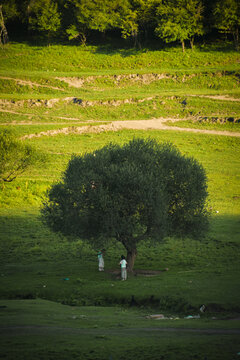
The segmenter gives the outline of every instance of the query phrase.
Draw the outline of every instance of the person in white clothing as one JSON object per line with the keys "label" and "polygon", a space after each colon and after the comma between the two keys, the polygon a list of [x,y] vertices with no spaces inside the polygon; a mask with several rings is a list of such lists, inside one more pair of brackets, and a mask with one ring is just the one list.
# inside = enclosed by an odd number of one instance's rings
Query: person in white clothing
{"label": "person in white clothing", "polygon": [[127,280],[127,262],[124,256],[122,254],[121,259],[121,260],[119,264],[120,264],[121,268],[121,276],[122,280]]}
{"label": "person in white clothing", "polygon": [[98,259],[99,267],[99,271],[104,271],[104,248],[103,250],[98,252]]}

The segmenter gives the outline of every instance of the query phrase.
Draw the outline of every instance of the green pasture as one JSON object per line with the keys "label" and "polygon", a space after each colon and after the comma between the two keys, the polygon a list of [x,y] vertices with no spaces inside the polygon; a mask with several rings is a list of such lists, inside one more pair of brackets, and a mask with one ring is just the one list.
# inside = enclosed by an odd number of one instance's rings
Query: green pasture
{"label": "green pasture", "polygon": [[[180,49],[175,48],[152,51],[128,49],[111,49],[107,47],[56,46],[44,47],[12,43],[0,49],[0,129],[11,128],[22,141],[34,147],[47,158],[45,163],[31,168],[11,183],[0,183],[0,304],[1,334],[0,357],[7,359],[171,359],[227,360],[239,358],[239,335],[240,289],[239,285],[240,271],[239,261],[240,249],[240,137],[169,130],[130,130],[76,133],[77,127],[96,126],[120,120],[148,120],[161,117],[166,119],[168,125],[205,130],[240,132],[239,54],[223,46],[217,48],[206,46],[182,53]],[[160,142],[172,142],[184,154],[195,158],[206,168],[209,195],[207,207],[210,213],[210,228],[206,238],[198,240],[173,238],[161,239],[153,245],[146,242],[140,244],[135,266],[137,273],[129,274],[126,282],[120,282],[118,262],[125,248],[113,241],[108,244],[105,260],[105,273],[98,273],[97,248],[79,239],[66,238],[47,229],[40,220],[40,209],[50,186],[59,180],[72,154],[82,154],[98,149],[111,142],[122,144],[135,137],[153,138]],[[84,80],[81,88],[74,87],[59,78]],[[150,314],[163,314],[170,319],[156,321],[145,318]],[[207,309],[202,315],[199,310],[203,303]],[[199,316],[197,319],[184,319],[187,315]],[[162,74],[162,78],[154,78],[153,74]],[[169,118],[178,119],[178,123],[172,123]],[[46,132],[56,130],[54,135]]]}
{"label": "green pasture", "polygon": [[[82,304],[130,303],[133,295],[136,302],[143,305],[145,301],[151,305],[157,306],[162,296],[168,304],[161,305],[167,308],[175,308],[180,311],[186,311],[190,308],[197,310],[201,303],[214,303],[227,310],[233,311],[238,310],[239,291],[238,286],[239,267],[238,263],[239,235],[239,168],[239,138],[207,135],[185,134],[169,131],[121,131],[96,134],[44,136],[27,140],[41,152],[47,154],[47,163],[38,168],[33,168],[13,183],[2,185],[1,197],[2,211],[1,232],[6,240],[1,243],[4,267],[1,292],[4,297],[40,297],[69,303]],[[39,218],[39,209],[44,198],[44,193],[51,184],[59,179],[72,153],[81,154],[103,146],[108,142],[123,143],[134,137],[153,137],[159,141],[171,141],[186,155],[193,156],[201,162],[206,169],[209,185],[208,207],[211,214],[209,236],[201,241],[193,241],[189,239],[168,239],[162,244],[155,244],[152,248],[143,243],[139,249],[136,268],[150,270],[162,270],[162,273],[156,276],[142,279],[140,289],[138,277],[133,277],[125,284],[118,283],[117,278],[110,270],[118,270],[118,259],[124,250],[120,245],[110,244],[106,257],[106,274],[98,274],[96,264],[96,251],[81,241],[68,240],[51,233],[44,227]],[[66,277],[71,278],[70,282],[62,280]],[[155,299],[152,305],[150,299],[152,295]],[[46,288],[40,285],[47,282]],[[171,271],[163,271],[167,267]]]}
{"label": "green pasture", "polygon": [[[146,318],[147,312],[137,310],[112,307],[105,308],[95,307],[72,307],[41,300],[0,301],[1,331],[1,350],[2,358],[13,359],[29,359],[33,358],[44,359],[105,359],[133,359],[137,357],[141,359],[190,359],[237,359],[239,347],[237,330],[234,325],[234,321],[227,321],[233,326],[231,330],[226,326],[226,321],[216,320],[187,320],[179,319],[155,321]],[[223,325],[225,330],[220,329]]]}

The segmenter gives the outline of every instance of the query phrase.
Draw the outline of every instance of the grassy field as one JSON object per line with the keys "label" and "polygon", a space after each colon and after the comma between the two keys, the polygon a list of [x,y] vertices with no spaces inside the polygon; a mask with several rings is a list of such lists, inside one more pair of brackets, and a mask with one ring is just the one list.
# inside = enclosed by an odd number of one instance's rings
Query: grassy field
{"label": "grassy field", "polygon": [[163,117],[171,117],[175,119],[189,119],[188,126],[199,126],[209,128],[209,122],[214,129],[239,131],[240,108],[239,103],[240,92],[239,87],[239,54],[225,47],[201,47],[193,52],[188,49],[184,55],[179,48],[174,48],[156,51],[125,49],[112,49],[100,47],[63,46],[39,47],[15,43],[1,49],[0,60],[1,64],[0,73],[1,103],[0,124],[37,123],[39,125],[53,125],[59,128],[59,121],[70,126],[91,120],[100,121],[107,121],[137,119],[149,119]]}
{"label": "grassy field", "polygon": [[[236,136],[215,135],[214,130],[228,131],[239,133],[240,126],[239,55],[226,47],[218,48],[203,47],[184,54],[177,48],[154,51],[62,46],[38,47],[15,43],[0,49],[0,129],[11,128],[19,138],[28,135],[23,141],[30,144],[46,156],[46,163],[39,167],[34,166],[12,183],[0,183],[0,229],[1,273],[0,292],[1,339],[0,354],[4,359],[134,359],[237,359],[240,350],[239,335],[235,331],[239,328],[240,296],[239,283],[240,217],[240,139]],[[153,138],[160,142],[171,141],[184,154],[195,157],[205,167],[208,177],[210,230],[206,238],[199,241],[188,239],[168,238],[151,246],[146,242],[139,246],[135,268],[146,273],[130,274],[127,283],[119,281],[118,259],[124,251],[120,244],[110,243],[106,253],[106,272],[98,273],[96,250],[80,239],[75,241],[50,232],[39,219],[39,211],[47,189],[60,178],[72,154],[83,154],[101,147],[110,142],[122,144],[134,137]],[[171,130],[134,130],[98,131],[97,126],[120,120],[148,120],[162,117],[170,127],[169,118],[176,120],[179,127],[212,130],[212,134],[181,132]],[[159,321],[147,319],[147,315],[156,313],[171,318]],[[76,128],[90,126],[84,133],[76,133]],[[187,316],[200,315],[200,319],[183,319]],[[202,315],[199,310],[203,303],[207,309]],[[147,277],[147,271],[158,272]]]}
{"label": "grassy field", "polygon": [[[32,300],[18,301],[8,301],[8,307],[4,308],[6,302],[1,301],[1,340],[2,358],[13,359],[30,359],[34,357],[40,359],[105,359],[132,359],[136,358],[153,360],[164,359],[237,359],[239,347],[238,336],[235,321],[229,321],[233,329],[221,329],[226,326],[225,321],[192,320],[176,319],[168,319],[157,321],[148,319],[145,312],[137,310],[112,307],[103,308],[97,307],[69,307],[44,300]],[[194,323],[198,322],[197,327]]]}

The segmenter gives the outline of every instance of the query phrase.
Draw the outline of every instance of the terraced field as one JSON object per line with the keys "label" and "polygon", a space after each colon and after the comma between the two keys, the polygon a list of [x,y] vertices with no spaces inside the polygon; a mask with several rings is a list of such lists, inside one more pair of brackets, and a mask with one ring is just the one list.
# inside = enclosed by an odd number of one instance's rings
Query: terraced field
{"label": "terraced field", "polygon": [[[0,183],[0,245],[1,261],[0,304],[1,326],[0,357],[8,359],[120,359],[191,359],[226,360],[239,358],[239,294],[240,174],[240,54],[226,48],[204,47],[182,54],[181,49],[163,49],[158,51],[126,49],[111,50],[98,47],[51,46],[43,47],[24,44],[10,44],[0,50],[0,129],[12,129],[23,142],[31,145],[46,156],[46,163],[33,166],[11,183]],[[147,242],[139,245],[135,272],[123,283],[119,281],[118,256],[125,250],[118,244],[109,244],[105,257],[106,271],[98,274],[96,263],[96,250],[80,239],[74,241],[50,232],[40,221],[39,212],[49,187],[59,179],[73,153],[81,155],[99,148],[111,142],[122,144],[135,137],[153,138],[160,142],[172,142],[182,153],[195,158],[205,167],[208,179],[210,230],[206,238],[198,242],[191,239],[168,238],[152,246]],[[156,321],[151,315],[160,315],[161,320]],[[202,313],[199,308],[204,304],[206,310]]]}

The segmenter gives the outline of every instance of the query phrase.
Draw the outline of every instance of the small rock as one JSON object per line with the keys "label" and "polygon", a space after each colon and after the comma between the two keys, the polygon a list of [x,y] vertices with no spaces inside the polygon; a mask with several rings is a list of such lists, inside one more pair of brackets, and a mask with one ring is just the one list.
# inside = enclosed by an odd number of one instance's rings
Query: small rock
{"label": "small rock", "polygon": [[156,315],[151,315],[147,316],[147,318],[152,319],[158,320],[163,319],[165,319],[165,316],[162,314],[154,314]]}

